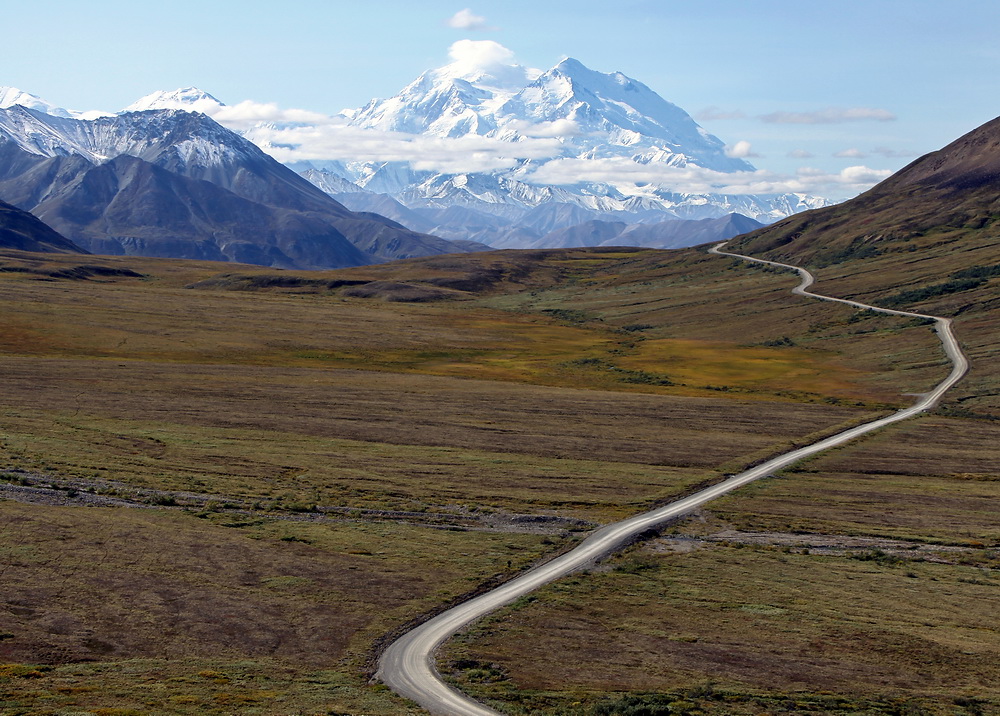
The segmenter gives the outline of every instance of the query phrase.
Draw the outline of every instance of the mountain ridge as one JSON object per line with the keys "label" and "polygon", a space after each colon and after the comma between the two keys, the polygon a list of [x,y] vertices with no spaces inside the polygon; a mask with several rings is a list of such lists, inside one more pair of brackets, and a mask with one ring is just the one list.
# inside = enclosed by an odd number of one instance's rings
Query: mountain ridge
{"label": "mountain ridge", "polygon": [[254,144],[202,114],[173,109],[130,112],[90,120],[56,117],[20,106],[0,110],[0,197],[34,213],[89,250],[250,262],[289,268],[332,268],[392,259],[485,248],[459,244],[413,232],[384,217],[354,214],[311,183],[270,157]]}
{"label": "mountain ridge", "polygon": [[67,239],[33,215],[5,202],[0,201],[0,248],[43,253],[88,253]]}
{"label": "mountain ridge", "polygon": [[1000,231],[996,216],[1000,216],[1000,117],[971,131],[937,151],[924,155],[861,195],[837,205],[795,215],[741,238],[733,247],[774,258],[780,257],[814,265],[909,250],[907,244],[914,244],[933,232],[971,235],[972,231],[989,234]]}

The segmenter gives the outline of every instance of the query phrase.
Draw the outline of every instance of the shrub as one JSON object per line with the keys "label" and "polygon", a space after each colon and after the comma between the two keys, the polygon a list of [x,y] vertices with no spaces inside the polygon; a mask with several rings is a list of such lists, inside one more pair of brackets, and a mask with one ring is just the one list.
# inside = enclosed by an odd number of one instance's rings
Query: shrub
{"label": "shrub", "polygon": [[881,303],[887,306],[894,306],[922,301],[940,296],[966,291],[979,287],[986,282],[986,278],[973,278],[969,279],[955,279],[941,284],[937,284],[916,289],[905,290],[884,299]]}
{"label": "shrub", "polygon": [[851,558],[860,561],[871,561],[883,566],[894,567],[904,563],[906,560],[891,554],[887,553],[882,550],[874,547],[873,549],[867,550],[851,555]]}

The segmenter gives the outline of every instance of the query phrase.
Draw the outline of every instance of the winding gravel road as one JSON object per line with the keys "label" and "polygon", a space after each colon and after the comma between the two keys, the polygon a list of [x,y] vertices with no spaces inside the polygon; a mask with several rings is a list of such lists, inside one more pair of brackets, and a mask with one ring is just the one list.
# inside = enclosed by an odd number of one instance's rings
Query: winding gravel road
{"label": "winding gravel road", "polygon": [[433,714],[441,716],[500,716],[497,712],[443,683],[433,664],[435,651],[443,642],[474,621],[554,580],[581,569],[620,549],[645,531],[693,511],[711,500],[790,465],[802,459],[930,409],[968,370],[968,362],[952,333],[950,319],[910,312],[878,308],[854,301],[819,295],[808,291],[815,278],[801,267],[723,252],[724,241],[710,249],[710,253],[791,269],[798,272],[802,280],[792,293],[894,315],[931,319],[953,367],[948,377],[912,406],[880,419],[860,425],[809,445],[781,455],[683,499],[635,517],[599,528],[574,549],[525,573],[516,579],[442,613],[403,635],[389,646],[380,658],[377,678],[398,694],[414,701]]}

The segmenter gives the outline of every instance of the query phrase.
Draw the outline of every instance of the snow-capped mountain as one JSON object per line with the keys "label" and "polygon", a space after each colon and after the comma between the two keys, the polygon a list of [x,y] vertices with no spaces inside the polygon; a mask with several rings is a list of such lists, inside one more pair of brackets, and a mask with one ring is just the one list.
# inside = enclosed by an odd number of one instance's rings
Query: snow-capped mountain
{"label": "snow-capped mountain", "polygon": [[535,124],[569,122],[576,126],[576,134],[568,138],[569,152],[578,157],[596,158],[626,156],[642,164],[658,162],[674,166],[694,165],[723,172],[748,171],[754,168],[743,160],[726,156],[724,143],[703,129],[681,108],[664,100],[645,85],[620,73],[606,74],[591,70],[572,58],[561,62],[519,92],[501,107],[499,112],[507,126],[526,120]]}
{"label": "snow-capped mountain", "polygon": [[4,109],[18,105],[46,113],[53,116],[69,118],[73,115],[66,109],[58,107],[39,97],[16,88],[3,86],[0,90],[0,108]]}
{"label": "snow-capped mountain", "polygon": [[13,87],[0,86],[0,109],[6,109],[18,105],[39,111],[55,117],[83,119],[92,119],[109,114],[108,113],[95,110],[89,111],[83,111],[69,110],[55,105],[37,96]]}
{"label": "snow-capped mountain", "polygon": [[81,247],[97,253],[118,253],[234,261],[293,268],[325,268],[484,248],[414,233],[383,217],[356,214],[245,139],[202,114],[173,109],[132,112],[86,120],[54,116],[19,105],[0,110],[0,197],[21,209],[28,210]]}
{"label": "snow-capped mountain", "polygon": [[[497,246],[514,247],[532,245],[538,236],[509,231],[528,213],[547,204],[571,205],[587,211],[590,219],[651,223],[672,219],[703,219],[720,217],[736,212],[767,224],[802,210],[826,206],[825,199],[799,194],[743,195],[686,192],[670,183],[671,172],[702,171],[710,177],[755,170],[745,159],[732,155],[725,143],[699,126],[683,109],[665,100],[646,85],[619,72],[608,74],[592,70],[570,57],[543,73],[502,59],[483,65],[458,61],[423,73],[394,97],[373,100],[360,109],[343,111],[342,118],[352,128],[383,132],[401,132],[444,140],[485,139],[515,147],[546,139],[552,148],[547,156],[524,158],[501,169],[460,173],[440,172],[403,161],[314,161],[297,167],[310,181],[357,209],[368,204],[353,187],[339,188],[345,181],[363,191],[389,195],[411,209],[429,212],[456,206],[508,220],[502,236],[477,235],[477,239]],[[573,169],[603,164],[613,169],[632,168],[640,181],[573,179]],[[454,236],[462,227],[451,225],[435,226],[440,236]],[[561,161],[570,167],[553,181],[545,181]]]}
{"label": "snow-capped mountain", "polygon": [[394,97],[384,100],[374,99],[358,110],[348,110],[344,114],[353,126],[364,128],[453,138],[469,134],[482,135],[496,135],[498,128],[497,112],[501,106],[539,75],[538,71],[515,64],[494,63],[486,68],[457,61],[443,67],[425,72]]}
{"label": "snow-capped mountain", "polygon": [[206,92],[193,87],[188,87],[170,91],[157,91],[143,97],[123,109],[119,114],[142,111],[166,109],[176,109],[204,113],[210,115],[225,106],[222,102]]}
{"label": "snow-capped mountain", "polygon": [[167,110],[104,116],[93,120],[82,120],[50,114],[40,110],[24,112],[23,105],[12,107],[0,116],[0,136],[31,154],[47,157],[79,155],[96,164],[121,155],[133,156],[170,168],[182,165],[190,169],[197,167],[205,169],[250,158],[259,159],[263,156],[257,147],[203,115],[176,110]]}
{"label": "snow-capped mountain", "polygon": [[695,165],[724,172],[754,170],[748,162],[726,156],[724,143],[698,126],[686,112],[665,100],[643,84],[618,72],[609,75],[591,70],[570,57],[544,73],[514,65],[470,72],[457,63],[426,72],[395,96],[385,100],[374,100],[357,111],[345,113],[353,127],[416,133],[453,138],[474,134],[516,143],[528,137],[552,136],[561,140],[565,146],[559,155],[592,158],[625,156],[640,163],[660,162],[674,166]]}

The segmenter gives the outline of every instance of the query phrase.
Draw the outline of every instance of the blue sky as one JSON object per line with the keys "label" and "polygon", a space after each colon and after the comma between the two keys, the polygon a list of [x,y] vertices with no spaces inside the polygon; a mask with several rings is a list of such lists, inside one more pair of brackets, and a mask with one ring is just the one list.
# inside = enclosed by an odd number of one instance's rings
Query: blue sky
{"label": "blue sky", "polygon": [[[999,2],[982,0],[954,2],[919,0],[686,0],[599,0],[509,0],[489,2],[295,0],[287,3],[252,0],[181,0],[160,4],[97,0],[88,3],[38,0],[5,6],[4,42],[0,44],[0,85],[15,86],[68,108],[117,110],[151,91],[195,85],[231,105],[247,99],[328,114],[394,94],[423,70],[448,63],[448,46],[460,39],[493,40],[513,51],[519,63],[545,69],[569,55],[598,71],[623,71],[694,115],[704,127],[731,145],[745,141],[750,162],[778,173],[810,167],[831,173],[854,165],[892,171],[1000,114]],[[449,26],[448,20],[467,9],[465,28]]]}

